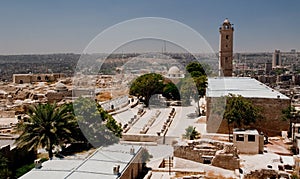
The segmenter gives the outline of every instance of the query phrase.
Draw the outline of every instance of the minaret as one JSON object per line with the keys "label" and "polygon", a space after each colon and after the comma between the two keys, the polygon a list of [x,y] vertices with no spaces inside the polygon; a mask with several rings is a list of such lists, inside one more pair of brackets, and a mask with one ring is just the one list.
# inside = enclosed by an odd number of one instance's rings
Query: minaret
{"label": "minaret", "polygon": [[232,76],[233,67],[232,63],[233,57],[233,30],[234,32],[233,23],[232,25],[226,17],[221,27],[219,28],[220,36],[219,58],[219,75],[220,77],[223,73],[224,76]]}

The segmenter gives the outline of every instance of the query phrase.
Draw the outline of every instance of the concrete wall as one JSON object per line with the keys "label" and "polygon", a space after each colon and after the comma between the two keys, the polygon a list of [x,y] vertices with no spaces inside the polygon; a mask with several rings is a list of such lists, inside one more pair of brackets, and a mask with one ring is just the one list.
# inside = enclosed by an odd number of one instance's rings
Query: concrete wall
{"label": "concrete wall", "polygon": [[[286,99],[280,99],[258,98],[246,98],[249,100],[256,106],[261,107],[262,111],[261,114],[263,115],[264,119],[260,121],[256,121],[254,125],[248,127],[254,128],[263,133],[269,136],[281,135],[281,131],[286,131],[289,129],[289,125],[288,121],[282,121],[282,110],[287,108],[290,104],[290,100]],[[215,133],[213,132],[221,133],[228,133],[227,121],[223,119],[223,113],[219,114],[214,111],[214,109],[218,104],[215,102],[219,99],[207,97],[209,98],[206,98],[207,102],[207,133]],[[232,133],[233,126],[231,126],[231,131]]]}

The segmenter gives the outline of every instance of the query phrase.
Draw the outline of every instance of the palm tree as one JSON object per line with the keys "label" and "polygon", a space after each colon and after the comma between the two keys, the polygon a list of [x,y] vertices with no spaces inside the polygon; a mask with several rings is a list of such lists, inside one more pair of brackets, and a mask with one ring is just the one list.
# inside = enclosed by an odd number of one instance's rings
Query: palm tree
{"label": "palm tree", "polygon": [[195,129],[196,128],[192,126],[188,126],[185,130],[186,131],[184,135],[182,136],[185,138],[189,140],[192,140],[200,138],[200,133]]}
{"label": "palm tree", "polygon": [[16,143],[19,148],[28,148],[28,150],[32,150],[32,149],[40,147],[44,148],[45,147],[48,152],[50,160],[54,156],[52,151],[55,145],[61,144],[65,142],[73,141],[71,134],[75,125],[76,125],[76,121],[66,105],[59,107],[56,106],[56,103],[52,104],[39,104],[35,106],[30,106],[28,114],[29,116],[28,121],[21,123],[17,129],[22,130],[22,134],[17,138]]}

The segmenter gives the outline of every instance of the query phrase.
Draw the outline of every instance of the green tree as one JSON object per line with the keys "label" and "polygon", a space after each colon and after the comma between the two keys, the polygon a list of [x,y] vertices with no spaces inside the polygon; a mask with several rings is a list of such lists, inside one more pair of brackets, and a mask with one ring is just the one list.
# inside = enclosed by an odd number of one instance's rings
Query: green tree
{"label": "green tree", "polygon": [[169,81],[170,82],[166,82],[168,83],[164,85],[162,95],[168,99],[176,100],[180,100],[180,95],[179,91],[177,87],[173,82]]}
{"label": "green tree", "polygon": [[230,137],[230,124],[233,124],[233,127],[239,127],[237,128],[245,127],[256,122],[256,120],[260,119],[262,118],[261,114],[261,110],[260,108],[253,105],[252,102],[246,99],[240,95],[236,95],[230,94],[226,97],[226,105],[224,114],[224,118],[227,120],[228,128],[228,133]]}
{"label": "green tree", "polygon": [[182,136],[187,139],[192,140],[200,138],[200,133],[195,129],[196,128],[192,126],[188,126],[185,130],[185,134]]}
{"label": "green tree", "polygon": [[65,142],[69,142],[73,140],[71,135],[72,131],[71,127],[75,125],[76,121],[74,119],[72,114],[68,112],[68,108],[64,105],[59,108],[56,104],[52,104],[46,103],[48,104],[40,104],[30,107],[28,113],[29,117],[28,120],[20,124],[18,128],[22,132],[20,136],[16,139],[16,143],[19,148],[28,148],[29,151],[35,148],[42,147],[42,148],[46,147],[50,159],[54,156],[52,151],[55,145],[61,144]]}
{"label": "green tree", "polygon": [[181,95],[183,99],[183,104],[190,104],[189,99],[192,98],[197,102],[198,113],[200,116],[200,111],[199,102],[200,98],[204,97],[206,93],[207,83],[207,76],[203,67],[199,62],[191,62],[186,66],[186,70],[188,73],[185,77],[185,78],[181,80],[180,85],[180,89]]}
{"label": "green tree", "polygon": [[195,77],[206,76],[205,70],[199,62],[194,62],[196,61],[189,63],[186,67],[187,72],[190,74],[191,74],[192,77]]}
{"label": "green tree", "polygon": [[91,143],[96,147],[112,144],[117,142],[122,136],[122,129],[121,125],[97,103],[91,99],[79,97],[73,104],[74,106],[75,117],[83,134],[88,140]]}
{"label": "green tree", "polygon": [[138,96],[136,97],[140,98],[142,97],[147,108],[149,105],[149,101],[152,95],[157,94],[162,94],[164,86],[164,79],[162,75],[153,73],[148,73],[150,74],[145,74],[139,77],[132,82],[129,93],[131,95]]}

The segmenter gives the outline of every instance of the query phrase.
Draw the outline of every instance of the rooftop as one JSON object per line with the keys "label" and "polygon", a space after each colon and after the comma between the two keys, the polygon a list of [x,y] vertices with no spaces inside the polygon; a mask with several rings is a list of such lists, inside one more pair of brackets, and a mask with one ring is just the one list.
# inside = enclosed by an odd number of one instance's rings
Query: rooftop
{"label": "rooftop", "polygon": [[59,159],[51,160],[47,161],[42,164],[42,168],[38,169],[33,169],[21,177],[22,179],[37,178],[51,178],[55,179],[60,178],[112,178],[116,178],[119,176],[113,174],[113,166],[119,165],[121,174],[123,173],[127,166],[135,156],[129,153],[132,146],[135,150],[135,155],[142,148],[140,146],[136,146],[116,144],[108,147],[99,148],[91,155],[85,159]]}
{"label": "rooftop", "polygon": [[255,79],[247,77],[218,77],[214,78],[208,78],[208,87],[206,92],[206,96],[209,97],[218,97],[225,96],[231,93],[231,94],[240,95],[246,98],[261,98],[280,99],[284,99],[288,100],[289,98],[288,97],[273,89],[260,82]]}

